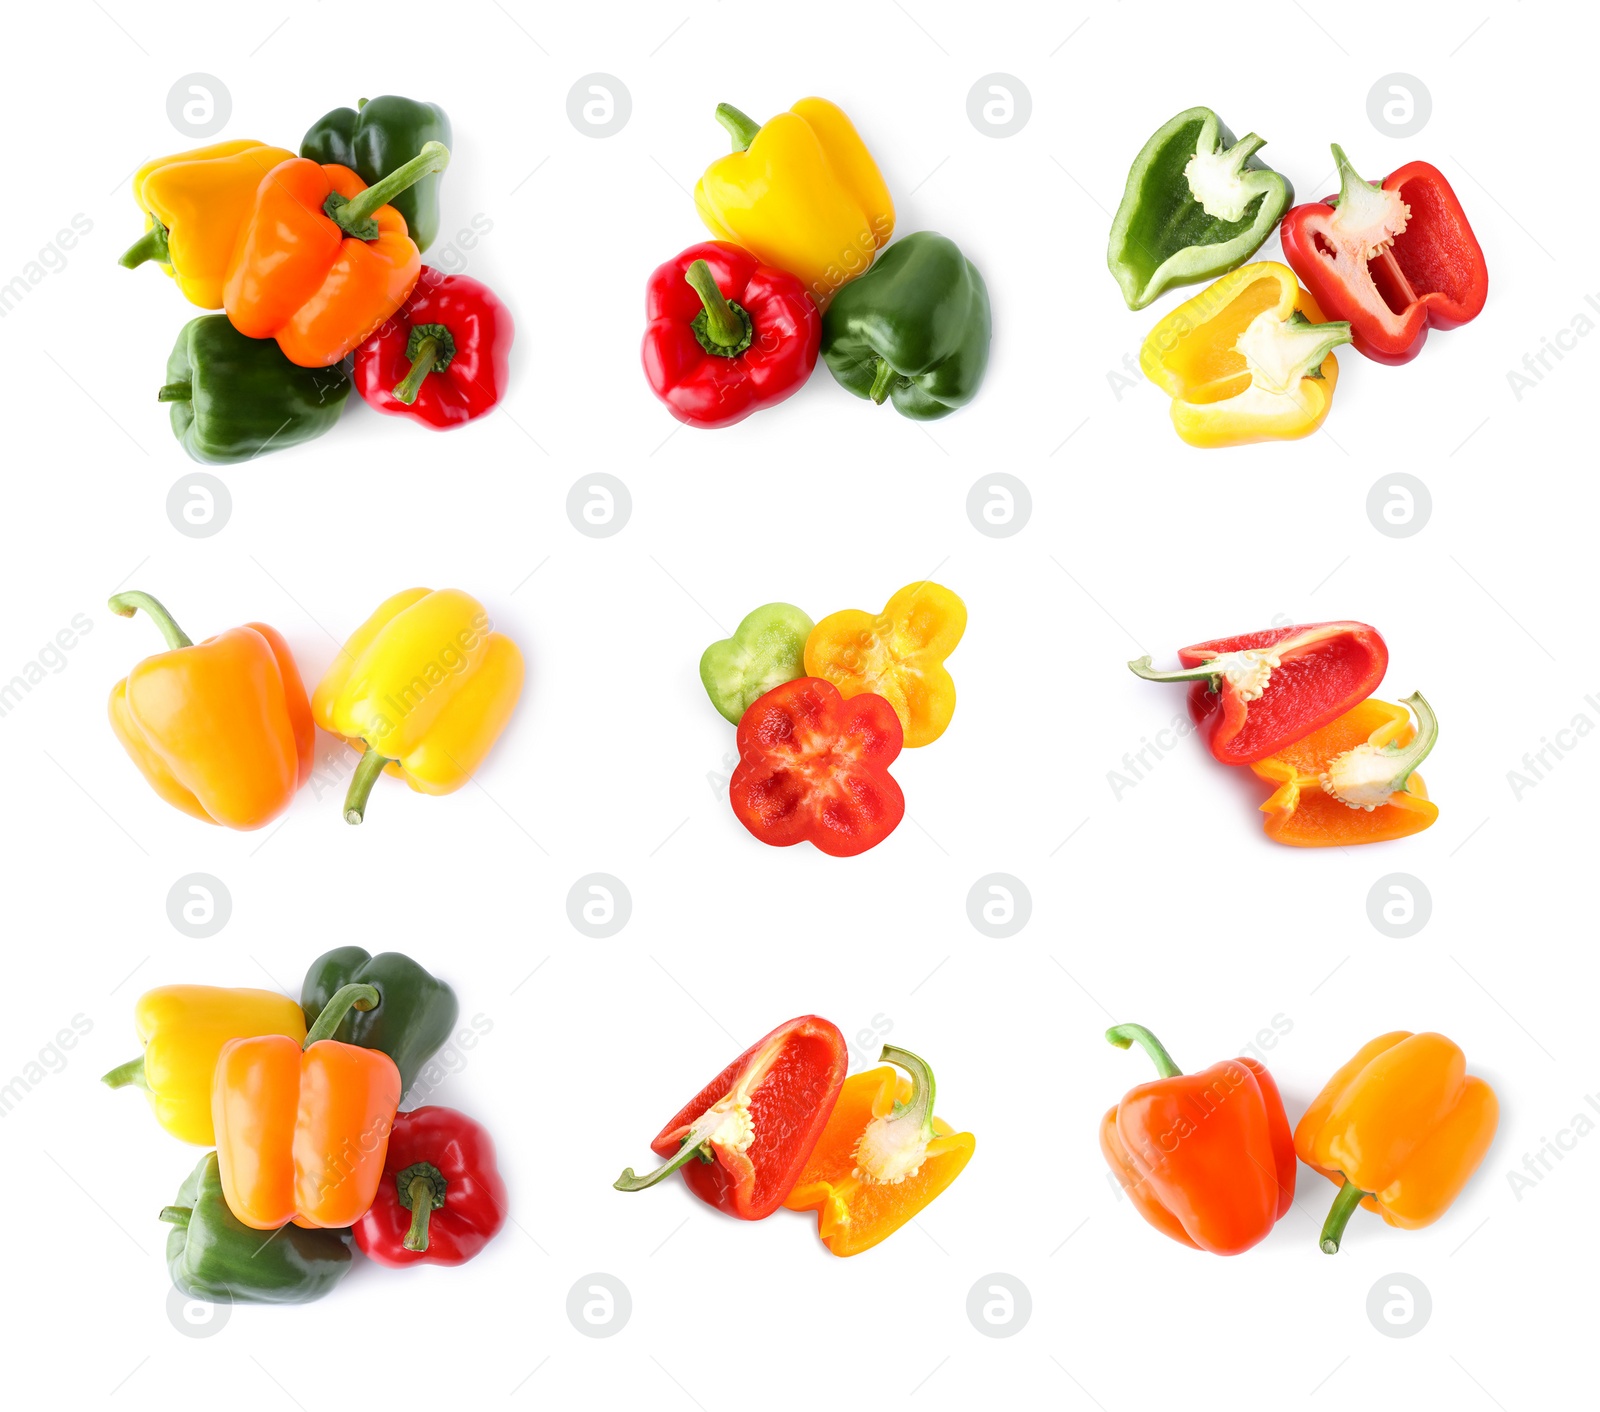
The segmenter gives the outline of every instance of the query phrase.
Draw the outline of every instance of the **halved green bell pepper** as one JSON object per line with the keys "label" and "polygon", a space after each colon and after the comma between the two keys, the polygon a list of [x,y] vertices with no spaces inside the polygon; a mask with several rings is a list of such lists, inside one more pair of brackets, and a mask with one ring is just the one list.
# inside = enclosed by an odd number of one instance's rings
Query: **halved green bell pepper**
{"label": "halved green bell pepper", "polygon": [[351,1010],[331,1037],[341,1042],[385,1052],[399,1069],[403,1093],[409,1091],[419,1069],[448,1040],[460,1011],[454,990],[404,954],[389,951],[374,956],[356,945],[330,950],[312,963],[303,982],[301,1002],[309,1026],[314,1025],[331,998],[345,985],[359,983],[373,986],[379,993],[379,1003],[368,1011]]}
{"label": "halved green bell pepper", "polygon": [[700,662],[700,678],[715,709],[736,726],[752,703],[776,687],[805,675],[804,647],[815,624],[810,617],[794,605],[778,602],[759,606],[743,618],[731,637],[713,643],[705,650]]}

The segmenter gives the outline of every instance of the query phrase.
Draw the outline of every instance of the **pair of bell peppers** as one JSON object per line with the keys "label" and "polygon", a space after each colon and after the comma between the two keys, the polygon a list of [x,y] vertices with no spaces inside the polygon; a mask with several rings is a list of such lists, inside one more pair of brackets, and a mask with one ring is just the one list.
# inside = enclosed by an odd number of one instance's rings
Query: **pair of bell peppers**
{"label": "pair of bell peppers", "polygon": [[1117,1180],[1143,1218],[1162,1234],[1193,1248],[1221,1255],[1239,1254],[1264,1240],[1294,1201],[1297,1157],[1340,1187],[1319,1241],[1324,1252],[1336,1253],[1346,1224],[1359,1204],[1377,1213],[1391,1226],[1413,1230],[1433,1223],[1449,1208],[1482,1161],[1497,1128],[1498,1104],[1490,1085],[1466,1072],[1463,1051],[1441,1034],[1397,1031],[1371,1041],[1333,1075],[1291,1133],[1277,1085],[1263,1065],[1243,1056],[1185,1076],[1152,1033],[1141,1025],[1119,1025],[1107,1031],[1107,1040],[1123,1049],[1138,1042],[1155,1062],[1159,1078],[1132,1088],[1102,1119],[1101,1149]]}
{"label": "pair of bell peppers", "polygon": [[[1268,837],[1297,847],[1337,846],[1393,840],[1428,828],[1438,812],[1416,770],[1435,742],[1439,723],[1420,692],[1395,705],[1370,698],[1388,668],[1388,648],[1375,628],[1354,621],[1279,627],[1180,648],[1178,671],[1156,671],[1147,656],[1128,664],[1143,680],[1189,683],[1188,711],[1214,758],[1225,765],[1246,765],[1277,788],[1262,806]],[[1417,713],[1413,729],[1407,706]]]}
{"label": "pair of bell peppers", "polygon": [[762,1220],[779,1208],[817,1212],[819,1236],[834,1255],[850,1256],[875,1246],[904,1225],[954,1181],[976,1150],[972,1133],[956,1133],[934,1114],[935,1086],[932,1071],[921,1057],[890,1045],[882,1049],[885,1066],[846,1078],[848,1052],[842,1033],[828,1021],[809,1014],[781,1025],[730,1063],[671,1118],[650,1145],[666,1162],[642,1177],[627,1168],[614,1186],[623,1192],[645,1190],[680,1170],[692,1193],[718,1210],[742,1220]]}
{"label": "pair of bell peppers", "polygon": [[108,712],[116,738],[159,796],[195,818],[241,830],[260,828],[283,812],[311,773],[317,725],[363,751],[345,799],[345,818],[359,824],[377,777],[386,770],[419,793],[451,794],[471,779],[508,722],[520,696],[524,674],[522,654],[508,637],[492,630],[483,604],[461,591],[416,588],[392,596],[351,636],[309,700],[288,646],[277,631],[259,622],[224,632],[195,645],[156,599],[135,591],[112,597],[111,610],[126,617],[143,608],[159,626],[170,650],[139,662],[112,691]]}

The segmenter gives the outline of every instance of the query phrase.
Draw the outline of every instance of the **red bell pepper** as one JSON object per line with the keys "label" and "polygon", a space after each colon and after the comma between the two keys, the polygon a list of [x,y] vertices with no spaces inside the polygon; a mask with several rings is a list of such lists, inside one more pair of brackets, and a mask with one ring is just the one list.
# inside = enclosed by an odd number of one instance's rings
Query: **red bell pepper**
{"label": "red bell pepper", "polygon": [[507,383],[513,322],[509,311],[485,284],[464,275],[445,275],[425,265],[415,288],[403,308],[355,352],[354,385],[364,401],[379,412],[409,416],[433,429],[446,429],[468,423],[496,406]]}
{"label": "red bell pepper", "polygon": [[797,1181],[834,1108],[848,1069],[848,1051],[843,1035],[832,1022],[807,1014],[779,1026],[728,1065],[670,1120],[651,1143],[652,1150],[671,1161],[640,1178],[627,1168],[614,1186],[621,1191],[642,1191],[681,1169],[687,1185],[701,1200],[741,1220],[759,1220],[776,1211]]}
{"label": "red bell pepper", "polygon": [[821,318],[798,278],[758,263],[753,256],[731,243],[715,241],[694,245],[655,270],[647,284],[647,326],[641,356],[650,387],[677,419],[692,426],[711,428],[732,425],[758,410],[785,400],[802,386],[816,365],[821,339]]}
{"label": "red bell pepper", "polygon": [[386,1266],[425,1264],[459,1265],[473,1258],[503,1227],[507,1218],[507,1189],[497,1170],[495,1148],[487,1130],[463,1113],[441,1106],[425,1106],[395,1115],[381,1182],[372,1206],[353,1228],[354,1241],[367,1256]]}
{"label": "red bell pepper", "polygon": [[780,685],[753,702],[741,718],[736,735],[738,760],[729,785],[734,814],[756,838],[772,846],[787,847],[808,839],[822,852],[838,857],[854,856],[878,844],[896,828],[904,815],[904,796],[887,768],[901,752],[904,728],[888,700],[871,692],[845,698],[830,681],[806,676]]}
{"label": "red bell pepper", "polygon": [[1242,765],[1262,760],[1334,720],[1372,694],[1382,680],[1389,660],[1385,642],[1374,628],[1358,622],[1345,621],[1275,628],[1206,642],[1179,649],[1180,671],[1155,672],[1149,655],[1129,663],[1131,670],[1148,681],[1193,682],[1188,699],[1189,711],[1214,757],[1223,764]]}
{"label": "red bell pepper", "polygon": [[1421,350],[1430,325],[1445,330],[1473,320],[1485,305],[1489,278],[1483,252],[1449,182],[1437,168],[1423,161],[1407,163],[1378,184],[1363,181],[1336,143],[1332,148],[1341,178],[1340,195],[1292,208],[1282,220],[1280,236],[1286,259],[1329,319],[1350,321],[1354,347],[1376,361],[1393,364],[1407,362]]}

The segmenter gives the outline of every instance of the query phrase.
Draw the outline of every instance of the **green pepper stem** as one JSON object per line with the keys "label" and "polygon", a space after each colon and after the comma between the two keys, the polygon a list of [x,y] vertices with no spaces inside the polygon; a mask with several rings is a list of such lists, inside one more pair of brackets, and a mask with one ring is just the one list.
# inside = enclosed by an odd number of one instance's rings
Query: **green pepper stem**
{"label": "green pepper stem", "polygon": [[188,1227],[192,1213],[192,1208],[168,1206],[161,1209],[158,1219],[169,1224],[184,1228]]}
{"label": "green pepper stem", "polygon": [[703,1144],[703,1139],[697,1139],[695,1132],[691,1131],[676,1154],[662,1165],[642,1176],[637,1176],[631,1167],[627,1168],[613,1185],[615,1189],[628,1192],[645,1190],[657,1184],[696,1158]]}
{"label": "green pepper stem", "polygon": [[441,348],[441,342],[435,337],[425,337],[418,346],[416,355],[405,377],[394,388],[392,394],[397,400],[409,406],[414,403],[423,382],[433,367]]}
{"label": "green pepper stem", "polygon": [[128,591],[115,595],[107,601],[111,611],[119,616],[131,617],[141,608],[149,615],[159,628],[169,648],[175,650],[192,646],[193,642],[182,630],[162,604],[151,595],[138,591]]}
{"label": "green pepper stem", "polygon": [[684,278],[700,298],[706,314],[705,329],[707,337],[721,348],[733,348],[745,340],[744,322],[722,294],[706,261],[701,259],[693,262],[686,271]]}
{"label": "green pepper stem", "polygon": [[1129,669],[1144,680],[1156,682],[1186,682],[1218,678],[1220,674],[1216,667],[1209,663],[1190,668],[1182,668],[1171,671],[1158,671],[1153,668],[1153,658],[1147,655],[1128,663]]}
{"label": "green pepper stem", "polygon": [[158,391],[157,398],[158,402],[166,403],[171,402],[187,402],[191,400],[192,394],[192,384],[188,382],[178,382],[163,385]]}
{"label": "green pepper stem", "polygon": [[760,130],[761,125],[732,105],[721,102],[716,109],[715,115],[717,120],[730,134],[733,144],[733,151],[738,152],[747,150]]}
{"label": "green pepper stem", "polygon": [[1334,1254],[1338,1252],[1345,1227],[1367,1193],[1346,1180],[1341,1187],[1322,1229],[1320,1237],[1320,1247],[1324,1254]]}
{"label": "green pepper stem", "polygon": [[384,205],[426,176],[444,171],[449,164],[450,151],[443,143],[431,141],[424,144],[416,156],[360,193],[338,209],[336,222],[347,231],[370,218]]}
{"label": "green pepper stem", "polygon": [[891,389],[891,385],[896,375],[895,371],[885,359],[879,358],[869,393],[871,400],[877,405],[882,405],[887,398]]}
{"label": "green pepper stem", "polygon": [[144,1089],[148,1087],[145,1076],[144,1055],[116,1067],[101,1076],[101,1082],[114,1090],[131,1085]]}
{"label": "green pepper stem", "polygon": [[898,1118],[903,1116],[918,1121],[922,1136],[926,1139],[933,1135],[933,1123],[936,1088],[934,1076],[927,1062],[912,1052],[890,1045],[884,1045],[880,1054],[880,1061],[894,1064],[908,1073],[912,1081],[912,1093],[904,1104],[895,1102],[892,1114]]}
{"label": "green pepper stem", "polygon": [[1438,724],[1436,714],[1418,691],[1402,699],[1402,704],[1411,708],[1416,713],[1417,723],[1415,735],[1411,743],[1396,754],[1396,761],[1400,769],[1394,777],[1393,789],[1398,790],[1404,789],[1410,776],[1428,755],[1437,740]]}
{"label": "green pepper stem", "polygon": [[331,1038],[351,1010],[370,1011],[381,1002],[381,994],[374,986],[361,983],[350,983],[339,988],[329,1000],[306,1035],[302,1048],[309,1049],[313,1044]]}
{"label": "green pepper stem", "polygon": [[416,1252],[425,1252],[428,1248],[428,1229],[433,1206],[433,1184],[425,1175],[413,1177],[409,1185],[412,1215],[410,1226],[403,1241],[404,1248]]}
{"label": "green pepper stem", "polygon": [[1232,175],[1238,175],[1244,168],[1249,159],[1265,144],[1266,140],[1252,131],[1247,134],[1226,151],[1227,169]]}
{"label": "green pepper stem", "polygon": [[369,748],[363,754],[353,775],[344,804],[344,816],[347,823],[355,825],[363,821],[368,798],[378,778],[390,760]]}
{"label": "green pepper stem", "polygon": [[170,262],[167,229],[157,221],[119,257],[118,264],[126,268],[135,268],[149,259],[165,264]]}
{"label": "green pepper stem", "polygon": [[1111,1027],[1105,1033],[1106,1040],[1120,1048],[1128,1050],[1135,1041],[1144,1048],[1154,1062],[1159,1077],[1165,1079],[1179,1076],[1183,1073],[1156,1037],[1146,1027],[1136,1024],[1124,1024]]}
{"label": "green pepper stem", "polygon": [[1381,184],[1366,181],[1354,167],[1339,144],[1330,144],[1340,179],[1339,201],[1344,200],[1350,193],[1352,187],[1358,185],[1373,190],[1379,189]]}

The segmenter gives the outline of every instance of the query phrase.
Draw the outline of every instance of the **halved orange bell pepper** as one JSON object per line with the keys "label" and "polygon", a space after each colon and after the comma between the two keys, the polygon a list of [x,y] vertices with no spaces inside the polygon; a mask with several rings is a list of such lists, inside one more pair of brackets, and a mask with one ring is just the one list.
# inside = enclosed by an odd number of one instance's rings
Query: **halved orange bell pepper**
{"label": "halved orange bell pepper", "polygon": [[[1397,839],[1427,829],[1438,817],[1438,807],[1428,798],[1424,781],[1414,772],[1437,738],[1437,718],[1420,692],[1395,705],[1372,697],[1299,741],[1249,766],[1258,776],[1280,786],[1260,808],[1266,815],[1265,832],[1277,842],[1304,847],[1341,846]],[[1419,728],[1413,729],[1406,705],[1416,710]]]}
{"label": "halved orange bell pepper", "polygon": [[958,1133],[934,1115],[935,1085],[931,1069],[921,1057],[887,1045],[879,1057],[908,1071],[909,1080],[887,1065],[847,1078],[821,1137],[783,1205],[793,1211],[817,1210],[819,1235],[832,1253],[842,1257],[862,1252],[886,1239],[942,1193],[960,1174],[976,1150],[974,1134]]}
{"label": "halved orange bell pepper", "polygon": [[347,167],[294,158],[277,166],[261,181],[228,267],[222,303],[236,330],[252,338],[275,338],[288,360],[305,368],[331,366],[357,347],[401,307],[420,277],[421,257],[401,214],[386,202],[429,174],[443,171],[450,153],[441,143],[427,142],[417,156],[369,188]]}
{"label": "halved orange bell pepper", "polygon": [[351,1009],[370,1010],[380,1003],[380,992],[371,985],[349,984],[335,993],[301,1044],[281,1034],[235,1039],[223,1046],[217,1062],[212,1101],[220,1180],[228,1207],[241,1222],[255,1229],[274,1230],[290,1222],[308,1228],[340,1228],[353,1224],[370,1209],[382,1177],[390,1132],[403,1089],[398,1069],[387,1053],[329,1040]]}

